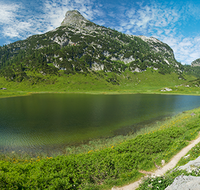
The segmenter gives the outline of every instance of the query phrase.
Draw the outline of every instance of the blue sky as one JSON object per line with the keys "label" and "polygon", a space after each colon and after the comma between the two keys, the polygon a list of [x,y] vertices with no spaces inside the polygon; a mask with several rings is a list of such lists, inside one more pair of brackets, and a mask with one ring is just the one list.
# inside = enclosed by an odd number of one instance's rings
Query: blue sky
{"label": "blue sky", "polygon": [[103,26],[113,28],[126,34],[152,36],[168,44],[174,51],[176,60],[184,64],[189,64],[194,60],[200,57],[200,1],[196,0],[171,1],[157,0],[148,1],[134,0],[52,0],[0,0],[0,46],[20,40],[25,39],[31,35],[43,33],[58,27],[64,18],[66,11],[71,10],[77,10],[85,17],[91,21]]}

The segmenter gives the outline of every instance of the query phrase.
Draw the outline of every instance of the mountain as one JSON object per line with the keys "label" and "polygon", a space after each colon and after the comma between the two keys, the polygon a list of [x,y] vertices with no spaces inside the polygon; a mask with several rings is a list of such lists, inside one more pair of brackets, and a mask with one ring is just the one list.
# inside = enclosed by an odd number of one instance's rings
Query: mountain
{"label": "mountain", "polygon": [[35,73],[39,73],[43,75],[60,75],[61,72],[67,75],[71,73],[84,73],[101,71],[106,73],[108,72],[112,72],[120,74],[127,70],[134,72],[141,72],[150,67],[155,70],[157,70],[162,74],[170,73],[172,72],[181,73],[182,65],[175,60],[173,50],[166,44],[152,37],[136,36],[125,34],[112,29],[97,25],[94,23],[86,19],[77,11],[73,10],[67,12],[61,26],[44,34],[34,35],[24,40],[0,47],[0,74],[8,80],[16,81],[20,82],[20,81],[36,77]]}
{"label": "mountain", "polygon": [[198,78],[200,78],[199,75],[200,77],[200,58],[195,60],[190,64],[192,65],[185,65],[183,66],[184,70],[185,73],[189,75],[192,75]]}
{"label": "mountain", "polygon": [[200,66],[200,58],[195,60],[191,63],[192,68],[193,67],[198,66]]}

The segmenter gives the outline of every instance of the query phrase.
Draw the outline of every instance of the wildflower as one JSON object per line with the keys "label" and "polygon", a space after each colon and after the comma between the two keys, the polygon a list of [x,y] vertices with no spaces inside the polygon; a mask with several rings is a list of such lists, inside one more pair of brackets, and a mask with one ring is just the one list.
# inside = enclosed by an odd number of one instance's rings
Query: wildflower
{"label": "wildflower", "polygon": [[151,184],[148,185],[149,188],[153,188],[153,185]]}
{"label": "wildflower", "polygon": [[158,183],[161,183],[163,181],[159,180]]}

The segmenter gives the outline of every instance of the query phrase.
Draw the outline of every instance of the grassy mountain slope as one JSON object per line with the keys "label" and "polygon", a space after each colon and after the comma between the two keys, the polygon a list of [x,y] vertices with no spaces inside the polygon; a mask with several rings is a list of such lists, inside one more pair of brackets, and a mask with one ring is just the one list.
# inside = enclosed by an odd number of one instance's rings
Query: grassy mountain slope
{"label": "grassy mountain slope", "polygon": [[[81,73],[65,75],[60,77],[54,76],[49,77],[48,75],[44,76],[44,81],[33,84],[32,85],[32,81],[28,81],[16,82],[12,81],[8,82],[5,78],[1,77],[0,80],[0,86],[7,88],[7,90],[0,90],[0,96],[5,96],[20,95],[25,94],[29,92],[61,92],[68,93],[72,92],[79,93],[115,93],[168,93],[170,92],[160,92],[165,87],[169,87],[174,91],[169,93],[185,94],[199,94],[199,88],[187,82],[196,79],[192,77],[185,76],[186,80],[179,79],[176,73],[167,74],[163,75],[156,71],[152,69],[147,69],[147,71],[139,73],[134,73],[127,71],[120,75],[113,73],[108,73],[100,72],[96,73],[80,74]],[[185,87],[186,85],[190,85],[190,87]]]}
{"label": "grassy mountain slope", "polygon": [[1,79],[0,85],[5,87],[9,86],[15,89],[24,90],[33,89],[41,91],[56,91],[99,91],[116,91],[114,90],[127,91],[143,91],[142,89],[151,89],[158,90],[166,86],[173,86],[182,84],[187,82],[183,76],[183,66],[175,60],[173,50],[166,44],[152,37],[126,35],[117,31],[97,25],[87,20],[77,11],[68,11],[62,25],[54,30],[44,34],[31,36],[25,40],[16,42],[11,44],[0,47],[0,73]]}

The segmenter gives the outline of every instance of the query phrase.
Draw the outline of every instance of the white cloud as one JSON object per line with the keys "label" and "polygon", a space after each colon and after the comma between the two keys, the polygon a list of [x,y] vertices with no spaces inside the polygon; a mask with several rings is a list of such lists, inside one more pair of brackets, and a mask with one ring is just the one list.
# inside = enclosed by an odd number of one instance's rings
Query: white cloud
{"label": "white cloud", "polygon": [[[194,14],[189,12],[192,10],[197,11],[197,9],[191,6],[189,7],[184,6],[180,8],[175,6],[165,6],[158,3],[149,5],[145,5],[139,2],[137,10],[135,7],[135,3],[132,7],[128,7],[123,17],[122,15],[118,20],[120,24],[117,28],[120,31],[130,34],[136,35],[140,35],[153,36],[166,43],[174,50],[175,56],[177,60],[183,63],[190,64],[194,60],[200,57],[200,51],[199,53],[200,45],[200,36],[196,37],[188,35],[190,37],[183,36],[182,31],[178,28],[184,24],[183,20],[190,16]],[[188,10],[187,13],[183,10]],[[121,15],[123,14],[121,11]]]}
{"label": "white cloud", "polygon": [[105,21],[103,20],[95,20],[94,22],[99,25],[105,25]]}
{"label": "white cloud", "polygon": [[198,37],[188,37],[186,38],[182,36],[177,37],[175,36],[163,36],[162,35],[161,40],[169,45],[174,51],[176,59],[182,63],[183,64],[191,64],[191,62],[199,58],[200,58],[200,51],[199,53],[200,46],[199,42],[200,40],[200,36]]}
{"label": "white cloud", "polygon": [[128,18],[132,18],[134,15],[136,11],[135,12],[135,8],[130,8],[132,9],[127,10],[125,14]]}
{"label": "white cloud", "polygon": [[187,3],[184,7],[169,6],[156,3],[149,4],[139,3],[134,3],[128,7],[126,4],[121,3],[121,5],[113,4],[106,4],[106,6],[92,0],[44,0],[41,9],[37,13],[33,12],[28,14],[24,11],[29,9],[23,3],[14,4],[16,3],[8,4],[0,2],[1,11],[0,12],[0,36],[6,37],[8,41],[15,38],[22,39],[34,34],[42,33],[54,29],[59,26],[64,18],[65,14],[68,10],[78,10],[85,18],[95,22],[95,23],[109,27],[114,28],[119,31],[135,35],[140,35],[153,36],[166,43],[172,47],[175,53],[175,56],[178,61],[189,64],[194,60],[200,57],[200,53],[198,51],[200,48],[200,36],[196,37],[192,36],[187,37],[182,34],[178,27],[184,24],[184,21],[191,17],[200,19],[198,12],[200,12],[200,8]]}
{"label": "white cloud", "polygon": [[23,37],[24,33],[25,33],[30,29],[31,25],[29,22],[21,21],[20,20],[20,9],[22,9],[22,5],[20,4],[12,4],[8,5],[2,4],[0,3],[1,10],[0,15],[0,25],[2,26],[2,30],[1,31],[4,37],[17,38]]}
{"label": "white cloud", "polygon": [[[5,38],[10,38],[10,39],[14,38],[19,39],[23,39],[27,37],[31,34],[34,34],[40,32],[36,29],[41,28],[41,23],[40,23],[38,18],[37,18],[32,15],[28,15],[25,17],[22,16],[22,12],[24,11],[24,6],[21,4],[14,4],[7,5],[3,3],[0,2],[0,6],[2,10],[1,9],[0,16],[0,28],[1,26],[0,36],[4,36]],[[8,39],[7,39],[7,41],[11,41]]]}
{"label": "white cloud", "polygon": [[46,0],[44,4],[45,20],[45,22],[49,23],[47,30],[50,30],[55,28],[59,26],[64,18],[65,14],[68,10],[77,10],[87,19],[92,20],[96,18],[96,16],[98,16],[103,15],[103,11],[102,13],[99,8],[95,8],[92,0],[72,0],[74,1],[68,0]]}
{"label": "white cloud", "polygon": [[1,29],[0,32],[0,36],[3,36],[7,38],[14,39],[24,39],[31,35],[35,34],[42,33],[52,30],[59,26],[65,17],[65,13],[69,10],[78,10],[86,18],[90,20],[94,19],[97,15],[104,15],[98,8],[93,8],[94,3],[90,0],[47,0],[43,2],[43,6],[38,13],[33,12],[29,12],[29,14],[25,11],[31,9],[23,4],[10,4],[10,5],[0,2],[1,11],[0,12],[0,25]]}
{"label": "white cloud", "polygon": [[13,18],[17,17],[16,16],[16,13],[14,12],[17,12],[19,8],[19,5],[15,4],[12,4],[8,5],[0,3],[1,10],[0,13],[0,24],[10,24],[12,22]]}

